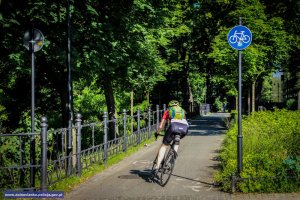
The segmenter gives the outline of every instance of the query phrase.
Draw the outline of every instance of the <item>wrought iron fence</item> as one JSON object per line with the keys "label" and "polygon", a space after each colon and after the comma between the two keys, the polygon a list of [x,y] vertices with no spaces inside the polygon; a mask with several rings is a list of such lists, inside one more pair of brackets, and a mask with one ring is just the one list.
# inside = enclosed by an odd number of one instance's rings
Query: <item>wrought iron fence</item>
{"label": "wrought iron fence", "polygon": [[[77,114],[75,124],[70,128],[64,128],[55,130],[47,129],[47,120],[44,116],[42,120],[40,133],[0,134],[0,145],[2,146],[0,154],[0,175],[1,181],[0,190],[8,189],[31,190],[47,190],[48,187],[72,175],[81,175],[83,169],[87,169],[94,164],[105,164],[111,156],[126,151],[128,147],[137,145],[151,137],[153,131],[155,131],[161,119],[164,110],[159,110],[159,105],[153,112],[150,108],[142,113],[139,109],[135,115],[131,116],[127,115],[126,110],[118,117],[114,119],[109,119],[106,112],[103,116],[103,121],[87,124],[82,124],[81,114]],[[32,139],[35,139],[37,164],[30,163],[30,149],[29,144]],[[30,178],[33,176],[36,183],[33,188]],[[71,142],[69,142],[69,134],[71,134]]]}
{"label": "wrought iron fence", "polygon": [[[44,116],[42,120],[40,133],[29,133],[7,134],[0,134],[0,144],[1,148],[0,157],[0,181],[0,188],[4,189],[8,187],[16,189],[29,190],[35,190],[34,186],[36,181],[41,190],[45,190],[46,186],[47,160],[47,139],[46,141],[47,133],[47,126],[46,119]],[[29,154],[32,142],[35,146],[36,152],[36,162],[32,162],[31,155]],[[36,177],[40,177],[40,179],[36,179]]]}
{"label": "wrought iron fence", "polygon": [[[6,184],[14,185],[15,186],[19,185],[23,187],[26,186],[26,188],[30,189],[30,178],[29,173],[31,168],[35,168],[39,169],[41,165],[30,165],[29,161],[29,155],[25,153],[25,149],[29,151],[29,146],[25,144],[29,144],[31,140],[39,135],[38,133],[25,133],[23,134],[11,134],[7,135],[3,134],[0,138],[0,145],[2,146],[1,159],[2,166],[0,166],[1,173],[0,174],[0,178],[3,182],[1,180],[1,188],[6,186]],[[36,146],[40,146],[40,142],[36,142]],[[10,164],[10,166],[5,166],[6,162]],[[11,147],[14,146],[14,148]]]}

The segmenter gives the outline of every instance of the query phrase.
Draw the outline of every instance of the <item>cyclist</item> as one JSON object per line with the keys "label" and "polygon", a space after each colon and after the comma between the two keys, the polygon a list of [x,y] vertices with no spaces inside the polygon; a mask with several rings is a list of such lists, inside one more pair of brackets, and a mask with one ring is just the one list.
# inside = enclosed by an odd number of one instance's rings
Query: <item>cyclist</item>
{"label": "cyclist", "polygon": [[[164,157],[167,148],[175,137],[176,134],[180,134],[180,138],[183,138],[188,132],[188,127],[189,127],[188,123],[186,119],[186,113],[184,109],[179,106],[179,102],[175,100],[171,100],[168,105],[168,109],[164,112],[161,123],[160,124],[157,131],[157,135],[159,132],[163,130],[167,122],[168,122],[169,125],[165,133],[162,144],[158,152],[157,163],[153,172],[154,173],[156,173]],[[178,144],[175,144],[174,149],[177,153],[177,151],[179,147],[179,141]]]}

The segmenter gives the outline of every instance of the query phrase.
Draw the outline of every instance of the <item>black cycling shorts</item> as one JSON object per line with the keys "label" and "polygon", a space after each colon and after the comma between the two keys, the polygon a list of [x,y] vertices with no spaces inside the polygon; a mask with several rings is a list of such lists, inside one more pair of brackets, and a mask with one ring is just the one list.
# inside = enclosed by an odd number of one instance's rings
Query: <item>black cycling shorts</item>
{"label": "black cycling shorts", "polygon": [[180,136],[180,138],[182,138],[186,136],[188,132],[188,127],[190,127],[186,124],[175,122],[173,122],[169,127],[166,132],[163,139],[163,144],[168,145],[174,140],[175,136],[175,135],[179,134]]}

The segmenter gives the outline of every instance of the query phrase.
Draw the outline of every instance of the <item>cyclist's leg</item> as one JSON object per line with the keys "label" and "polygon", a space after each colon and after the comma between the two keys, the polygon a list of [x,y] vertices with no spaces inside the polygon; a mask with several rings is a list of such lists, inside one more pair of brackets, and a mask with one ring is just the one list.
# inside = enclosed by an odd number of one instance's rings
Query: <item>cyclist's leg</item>
{"label": "cyclist's leg", "polygon": [[174,139],[175,144],[174,145],[174,149],[177,154],[179,146],[180,140],[180,139],[184,138],[187,134],[188,130],[188,126],[187,124],[183,124],[180,123],[176,125],[180,128],[175,130],[177,131],[177,133]]}
{"label": "cyclist's leg", "polygon": [[176,153],[178,152],[179,144],[180,143],[174,145],[174,149]]}
{"label": "cyclist's leg", "polygon": [[161,163],[164,158],[165,153],[167,149],[174,137],[169,127],[166,132],[163,139],[163,142],[160,148],[158,153],[157,164],[156,166],[157,168],[158,169]]}
{"label": "cyclist's leg", "polygon": [[160,148],[158,153],[157,162],[155,168],[156,169],[158,169],[164,157],[166,150],[168,146],[164,144],[162,144]]}
{"label": "cyclist's leg", "polygon": [[174,149],[177,154],[177,152],[179,147],[180,141],[180,134],[176,134],[175,136],[174,143]]}

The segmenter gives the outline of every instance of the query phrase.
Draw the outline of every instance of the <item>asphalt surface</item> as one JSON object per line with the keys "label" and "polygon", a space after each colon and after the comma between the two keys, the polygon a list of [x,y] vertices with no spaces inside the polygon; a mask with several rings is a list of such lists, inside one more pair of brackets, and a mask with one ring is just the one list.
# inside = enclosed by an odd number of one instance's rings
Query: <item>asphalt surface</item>
{"label": "asphalt surface", "polygon": [[156,183],[150,180],[150,172],[152,164],[161,143],[161,139],[151,144],[146,144],[143,149],[113,166],[98,174],[76,188],[71,192],[65,195],[65,199],[80,200],[89,199],[110,200],[114,199],[119,200],[136,200],[140,199],[167,200],[171,199],[180,200],[192,199],[233,200],[253,199],[274,200],[280,199],[291,200],[300,199],[300,193],[278,194],[241,194],[237,193],[233,194],[223,192],[214,184],[213,175],[216,171],[218,166],[218,162],[216,158],[222,142],[225,136],[225,130],[222,119],[229,115],[224,113],[213,113],[193,120],[192,119],[189,133],[185,138],[181,140],[175,167],[170,180],[166,186],[162,187]]}

